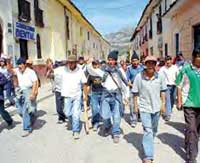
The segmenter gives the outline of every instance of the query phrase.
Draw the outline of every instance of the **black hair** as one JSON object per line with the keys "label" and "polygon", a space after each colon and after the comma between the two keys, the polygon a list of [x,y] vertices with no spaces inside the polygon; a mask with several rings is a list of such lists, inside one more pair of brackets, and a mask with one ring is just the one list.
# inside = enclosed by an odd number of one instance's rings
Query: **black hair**
{"label": "black hair", "polygon": [[171,60],[173,58],[170,56],[166,56],[165,59],[165,61]]}
{"label": "black hair", "polygon": [[200,57],[200,48],[195,48],[192,53],[193,60],[194,59],[198,57]]}

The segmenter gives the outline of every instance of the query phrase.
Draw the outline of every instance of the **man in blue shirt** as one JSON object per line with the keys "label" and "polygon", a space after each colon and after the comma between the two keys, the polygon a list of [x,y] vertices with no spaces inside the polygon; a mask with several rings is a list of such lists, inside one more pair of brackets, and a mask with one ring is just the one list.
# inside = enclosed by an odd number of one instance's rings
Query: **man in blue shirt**
{"label": "man in blue shirt", "polygon": [[[127,71],[126,75],[127,73],[127,79],[129,83],[130,89],[134,84],[134,80],[137,74],[143,71],[144,69],[144,67],[143,66],[139,64],[139,58],[135,51],[134,51],[131,58],[131,65],[128,67]],[[133,99],[131,95],[130,97],[130,107],[129,105],[130,109],[130,124],[132,127],[136,127],[137,121],[137,116],[133,111]]]}

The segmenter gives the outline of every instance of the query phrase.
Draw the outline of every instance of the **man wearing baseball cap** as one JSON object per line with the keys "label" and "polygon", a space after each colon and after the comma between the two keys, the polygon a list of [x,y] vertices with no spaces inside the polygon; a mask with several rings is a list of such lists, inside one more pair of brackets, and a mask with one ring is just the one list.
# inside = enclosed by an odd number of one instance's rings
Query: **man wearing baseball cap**
{"label": "man wearing baseball cap", "polygon": [[[145,67],[144,71],[143,71],[136,76],[132,90],[132,92],[134,96],[134,110],[137,114],[138,110],[140,112],[141,120],[143,127],[143,131],[144,131],[142,143],[143,147],[144,153],[143,163],[152,163],[154,159],[154,139],[156,135],[158,126],[158,124],[161,112],[165,112],[165,92],[167,88],[164,78],[164,77],[156,72],[156,65],[157,61],[155,57],[151,56],[147,56],[145,60]],[[138,102],[138,97],[139,99],[139,105]]]}
{"label": "man wearing baseball cap", "polygon": [[27,136],[31,133],[33,129],[32,127],[33,123],[33,119],[35,118],[36,110],[36,105],[37,107],[36,100],[38,92],[38,79],[36,74],[33,70],[26,66],[26,59],[24,58],[19,58],[17,61],[18,68],[15,70],[15,74],[17,77],[17,81],[18,85],[16,87],[18,88],[17,95],[18,93],[16,104],[19,114],[22,116],[23,120],[23,128],[24,134],[23,132],[22,137],[26,137]]}
{"label": "man wearing baseball cap", "polygon": [[[82,93],[83,95],[83,100],[86,101],[87,101],[87,95],[86,97],[87,87],[87,86],[83,84],[86,84],[87,80],[83,70],[78,66],[77,65],[77,59],[75,55],[70,55],[67,60],[67,64],[61,73],[61,96],[65,97],[64,98],[64,112],[66,116],[69,120],[69,122],[72,126],[72,130],[74,138],[75,139],[79,139],[80,127],[81,104]],[[83,88],[83,93],[82,90],[82,85],[84,85]]]}

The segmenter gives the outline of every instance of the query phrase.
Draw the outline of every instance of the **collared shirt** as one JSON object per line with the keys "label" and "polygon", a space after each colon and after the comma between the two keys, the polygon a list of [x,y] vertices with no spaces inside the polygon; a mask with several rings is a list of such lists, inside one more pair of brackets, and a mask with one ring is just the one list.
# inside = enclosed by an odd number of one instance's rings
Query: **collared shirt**
{"label": "collared shirt", "polygon": [[60,66],[62,67],[59,67],[55,69],[54,70],[54,75],[55,87],[55,91],[61,92],[62,77],[62,73],[64,68],[66,67],[64,66]]}
{"label": "collared shirt", "polygon": [[139,109],[141,112],[154,113],[159,112],[161,109],[161,99],[160,94],[162,91],[166,91],[167,88],[165,80],[163,76],[162,75],[155,72],[154,76],[150,79],[147,78],[144,74],[144,72],[142,72],[137,75],[136,76],[132,90],[133,95],[134,94],[137,94],[139,97]]}
{"label": "collared shirt", "polygon": [[181,70],[180,71],[176,79],[176,85],[180,88],[182,89],[182,98],[183,106],[187,107],[200,108],[200,98],[199,100],[200,92],[200,69],[196,68],[194,65],[190,64],[185,64]]}
{"label": "collared shirt", "polygon": [[65,97],[76,97],[81,95],[82,91],[81,86],[82,88],[82,84],[85,84],[87,81],[86,77],[83,70],[81,69],[77,66],[75,70],[71,71],[68,67],[64,67],[66,68],[62,69],[61,76],[61,95]]}
{"label": "collared shirt", "polygon": [[15,71],[16,71],[16,73],[18,80],[19,87],[23,90],[24,89],[28,89],[32,87],[33,83],[34,82],[38,80],[37,76],[34,70],[31,69],[27,67],[23,73],[17,68]]}
{"label": "collared shirt", "polygon": [[167,86],[168,85],[176,85],[175,83],[176,77],[178,74],[179,70],[177,66],[176,65],[172,65],[171,67],[164,66],[160,69],[159,73],[162,73],[165,78]]}
{"label": "collared shirt", "polygon": [[127,80],[132,82],[133,83],[136,76],[136,75],[144,70],[144,67],[142,65],[138,65],[136,68],[131,65],[130,66],[129,65],[126,73],[127,77]]}

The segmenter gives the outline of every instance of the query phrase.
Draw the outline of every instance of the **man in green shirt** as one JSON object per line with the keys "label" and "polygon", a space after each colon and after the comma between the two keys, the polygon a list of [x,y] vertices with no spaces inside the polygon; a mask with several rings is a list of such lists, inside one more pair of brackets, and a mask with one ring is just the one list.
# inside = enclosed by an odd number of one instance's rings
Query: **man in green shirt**
{"label": "man in green shirt", "polygon": [[186,153],[187,163],[196,163],[196,159],[198,154],[198,144],[200,133],[200,80],[200,49],[196,49],[193,51],[192,58],[192,63],[190,64],[185,64],[181,70],[180,71],[176,79],[176,84],[178,88],[178,97],[177,108],[182,108],[183,106],[186,125],[185,140],[185,147]]}

